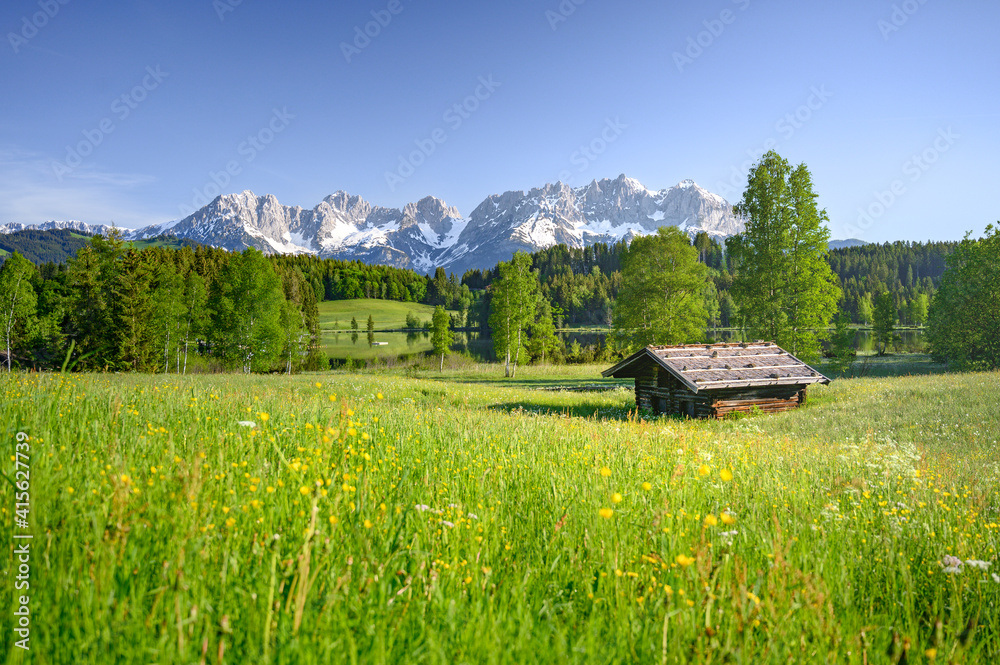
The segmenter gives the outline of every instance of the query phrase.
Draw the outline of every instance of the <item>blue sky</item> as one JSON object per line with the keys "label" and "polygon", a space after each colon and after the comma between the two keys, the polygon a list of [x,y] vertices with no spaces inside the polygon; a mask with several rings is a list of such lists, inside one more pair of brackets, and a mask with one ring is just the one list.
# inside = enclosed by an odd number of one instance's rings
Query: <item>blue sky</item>
{"label": "blue sky", "polygon": [[625,172],[655,190],[688,178],[734,202],[740,198],[749,165],[767,147],[809,167],[834,237],[859,237],[869,241],[956,239],[1000,219],[995,187],[1000,159],[1000,41],[1000,4],[983,0],[950,4],[940,0],[808,2],[725,0],[698,3],[589,0],[431,2],[427,0],[274,3],[261,0],[190,0],[90,4],[80,0],[7,0],[0,9],[0,76],[5,92],[0,111],[0,223],[71,219],[133,227],[177,219],[220,192],[272,193],[284,204],[313,208],[324,196],[342,189],[379,205],[398,207],[427,195],[440,197],[466,215],[489,194],[562,180],[578,185]]}

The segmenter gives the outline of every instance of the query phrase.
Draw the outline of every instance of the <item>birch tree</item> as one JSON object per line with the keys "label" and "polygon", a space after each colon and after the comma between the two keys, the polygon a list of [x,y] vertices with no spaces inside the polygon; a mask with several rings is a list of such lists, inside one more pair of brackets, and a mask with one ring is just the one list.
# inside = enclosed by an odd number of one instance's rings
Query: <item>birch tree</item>
{"label": "birch tree", "polygon": [[526,327],[533,321],[538,291],[538,277],[531,269],[531,257],[525,252],[516,252],[511,262],[501,262],[498,267],[500,275],[491,285],[492,295],[489,323],[497,357],[504,359],[505,369],[505,377],[515,378],[517,365],[527,337]]}
{"label": "birch tree", "polygon": [[272,265],[258,250],[252,248],[231,257],[221,273],[213,305],[213,352],[221,358],[227,366],[238,368],[244,373],[268,371],[278,362],[283,348],[280,320],[284,299],[281,282]]}
{"label": "birch tree", "polygon": [[794,167],[773,151],[768,151],[751,170],[743,197],[733,210],[745,220],[745,230],[732,244],[737,266],[731,292],[739,311],[741,322],[752,337],[771,340],[806,359],[819,357],[819,337],[825,333],[841,295],[840,287],[826,259],[829,231],[824,225],[828,220],[826,212],[818,208],[810,174],[804,163]]}
{"label": "birch tree", "polygon": [[37,299],[30,281],[35,267],[18,252],[14,252],[0,267],[0,314],[2,321],[6,361],[8,372],[12,371],[12,359],[16,336],[24,333],[36,315]]}

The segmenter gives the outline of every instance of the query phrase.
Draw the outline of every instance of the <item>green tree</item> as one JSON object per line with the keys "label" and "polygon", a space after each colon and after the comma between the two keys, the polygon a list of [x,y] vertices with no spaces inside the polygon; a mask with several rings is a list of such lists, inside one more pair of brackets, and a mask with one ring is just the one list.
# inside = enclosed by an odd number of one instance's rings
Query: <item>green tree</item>
{"label": "green tree", "polygon": [[994,369],[1000,367],[1000,254],[1000,226],[989,225],[982,239],[972,240],[967,236],[949,258],[939,289],[929,305],[927,338],[933,355],[958,369]]}
{"label": "green tree", "polygon": [[121,269],[118,273],[113,292],[114,325],[112,329],[114,335],[117,360],[121,367],[140,372],[149,371],[154,365],[155,354],[158,350],[157,330],[153,294],[153,267],[144,253],[131,249],[124,254]]}
{"label": "green tree", "polygon": [[443,371],[444,356],[448,353],[453,340],[452,332],[449,326],[449,316],[443,306],[437,305],[434,310],[432,318],[432,343],[435,353],[440,355],[440,362],[439,371]]}
{"label": "green tree", "polygon": [[815,359],[819,353],[819,336],[827,327],[842,294],[837,280],[826,259],[829,231],[824,225],[828,220],[825,210],[818,209],[810,173],[804,163],[794,167],[772,150],[751,170],[742,199],[734,208],[734,212],[745,220],[746,229],[733,244],[737,268],[732,287],[732,295],[737,304],[742,321],[752,337],[772,340],[804,359]]}
{"label": "green tree", "polygon": [[19,253],[14,251],[0,267],[0,322],[2,326],[8,373],[12,368],[12,360],[14,349],[18,341],[24,337],[36,319],[37,297],[30,281],[35,271],[34,266]]}
{"label": "green tree", "polygon": [[69,315],[68,336],[76,342],[77,359],[81,367],[98,368],[113,364],[116,351],[115,291],[122,268],[124,248],[120,232],[113,228],[107,238],[99,235],[92,237],[89,244],[78,251],[73,260],[69,262],[67,280],[71,295],[68,299],[67,308]]}
{"label": "green tree", "polygon": [[529,351],[534,358],[540,358],[542,363],[546,363],[546,358],[559,348],[560,341],[555,332],[551,305],[546,298],[539,298],[533,323],[531,324],[530,331]]}
{"label": "green tree", "polygon": [[353,330],[358,330],[358,323],[355,317],[353,315],[352,317],[350,327]]}
{"label": "green tree", "polygon": [[517,252],[509,263],[503,262],[498,265],[499,277],[491,286],[492,294],[489,324],[497,357],[505,360],[505,377],[514,377],[526,334],[526,329],[532,320],[534,314],[538,288],[538,276],[531,271],[531,258],[527,253]]}
{"label": "green tree", "polygon": [[371,313],[368,317],[366,329],[367,329],[367,339],[369,346],[372,346],[375,340],[374,335],[375,324]]}
{"label": "green tree", "polygon": [[929,299],[926,293],[919,293],[908,302],[908,314],[911,324],[921,326],[926,323],[929,309]]}
{"label": "green tree", "polygon": [[173,263],[168,260],[160,264],[155,271],[152,297],[153,305],[153,322],[159,345],[163,350],[163,373],[169,372],[171,361],[177,359],[181,341],[181,334],[187,314],[185,295],[185,282]]}
{"label": "green tree", "polygon": [[675,227],[661,227],[655,235],[635,238],[622,258],[622,284],[615,302],[612,317],[612,330],[622,348],[632,348],[655,344],[674,344],[697,340],[703,338],[708,314],[705,303],[705,288],[708,278],[708,269],[698,261],[698,250],[691,245],[686,234]]}
{"label": "green tree", "polygon": [[270,262],[257,249],[247,249],[243,253],[232,255],[221,272],[213,300],[213,340],[215,353],[230,367],[238,368],[245,373],[268,371],[276,364],[283,348],[280,320],[284,300],[281,281]]}
{"label": "green tree", "polygon": [[850,326],[850,317],[845,313],[841,312],[834,318],[835,328],[830,340],[835,370],[841,374],[846,373],[856,357],[856,347],[855,343],[856,333]]}
{"label": "green tree", "polygon": [[891,293],[885,292],[876,297],[874,305],[873,324],[873,330],[876,346],[877,355],[881,356],[885,354],[888,345],[892,340],[897,318],[897,313],[893,298]]}
{"label": "green tree", "polygon": [[874,319],[874,310],[870,293],[867,292],[858,298],[857,313],[858,311],[858,322],[869,326]]}
{"label": "green tree", "polygon": [[[190,340],[207,332],[210,321],[209,313],[206,306],[208,297],[204,279],[193,269],[184,281],[184,314],[179,339],[182,335],[183,342],[178,347],[176,369],[178,373],[186,374]],[[183,349],[183,366],[181,362],[181,345]]]}

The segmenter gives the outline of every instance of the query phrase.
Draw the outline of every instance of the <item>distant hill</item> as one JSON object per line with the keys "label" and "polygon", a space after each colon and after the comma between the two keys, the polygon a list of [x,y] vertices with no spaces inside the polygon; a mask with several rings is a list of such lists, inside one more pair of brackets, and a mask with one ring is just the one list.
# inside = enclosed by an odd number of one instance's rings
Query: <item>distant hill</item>
{"label": "distant hill", "polygon": [[[42,230],[29,228],[0,234],[0,262],[4,261],[10,254],[16,251],[35,264],[54,263],[61,263],[74,256],[78,250],[89,242],[91,234],[69,228]],[[200,243],[170,235],[164,235],[147,239],[131,241],[126,244],[139,249],[150,247],[166,247],[176,249],[186,246],[197,247]]]}
{"label": "distant hill", "polygon": [[868,244],[867,242],[859,239],[846,239],[842,240],[832,240],[828,242],[828,249],[838,249],[861,246]]}
{"label": "distant hill", "polygon": [[17,251],[35,264],[41,264],[49,262],[61,263],[69,257],[74,255],[79,249],[88,243],[90,236],[69,229],[49,230],[27,229],[4,234],[0,234],[0,260],[5,260],[12,252]]}

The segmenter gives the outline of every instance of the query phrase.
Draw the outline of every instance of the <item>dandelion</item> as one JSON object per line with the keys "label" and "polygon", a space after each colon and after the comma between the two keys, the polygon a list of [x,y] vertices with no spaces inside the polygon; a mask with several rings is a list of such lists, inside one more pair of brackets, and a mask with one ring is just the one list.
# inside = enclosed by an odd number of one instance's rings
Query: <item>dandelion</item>
{"label": "dandelion", "polygon": [[621,502],[623,498],[621,494],[619,493],[614,493],[611,497],[611,501],[616,504]]}
{"label": "dandelion", "polygon": [[731,471],[727,468],[723,468],[720,472],[720,478],[725,482],[729,482],[733,479],[733,475]]}
{"label": "dandelion", "polygon": [[266,423],[269,419],[269,415],[265,412],[260,412],[259,411],[258,416],[262,422]]}
{"label": "dandelion", "polygon": [[225,525],[229,528],[231,528],[236,524],[236,520],[233,518],[229,518],[225,521]]}
{"label": "dandelion", "polygon": [[266,488],[266,492],[269,493],[273,493],[276,491],[274,487],[273,486],[269,486]]}
{"label": "dandelion", "polygon": [[701,464],[698,469],[698,474],[701,476],[705,476],[709,475],[710,471],[710,467],[706,464]]}
{"label": "dandelion", "polygon": [[712,514],[708,514],[704,519],[703,523],[705,527],[715,527],[718,523],[718,519]]}
{"label": "dandelion", "polygon": [[611,473],[612,473],[609,467],[602,467],[600,470],[600,475],[603,477],[610,477]]}
{"label": "dandelion", "polygon": [[694,557],[690,557],[683,554],[678,554],[675,559],[678,564],[683,567],[687,567],[694,563],[696,559]]}
{"label": "dandelion", "polygon": [[378,392],[376,396],[377,398],[377,399],[381,400],[385,398],[381,392]]}
{"label": "dandelion", "polygon": [[303,496],[308,495],[311,491],[309,487],[305,486],[301,486],[299,491]]}
{"label": "dandelion", "polygon": [[653,488],[652,487],[651,483],[647,482],[643,482],[641,486],[641,488],[645,491],[649,491]]}
{"label": "dandelion", "polygon": [[936,657],[937,651],[935,648],[928,648],[924,653],[925,657],[930,660],[934,659]]}
{"label": "dandelion", "polygon": [[373,524],[369,519],[365,519],[363,523],[365,528],[368,529],[372,528]]}
{"label": "dandelion", "polygon": [[614,512],[611,508],[602,508],[598,511],[600,516],[606,519],[610,519],[613,516]]}
{"label": "dandelion", "polygon": [[323,386],[323,384],[319,382],[317,382],[314,384],[316,388],[322,388]]}
{"label": "dandelion", "polygon": [[328,520],[331,525],[336,525],[339,521],[339,519],[334,515],[330,515],[332,516],[329,516]]}
{"label": "dandelion", "polygon": [[73,494],[75,490],[74,489],[73,487],[69,486],[68,486],[65,491],[69,494]]}

